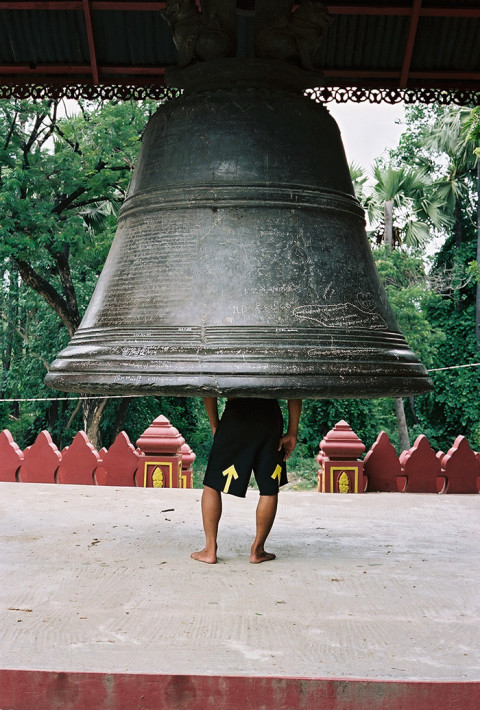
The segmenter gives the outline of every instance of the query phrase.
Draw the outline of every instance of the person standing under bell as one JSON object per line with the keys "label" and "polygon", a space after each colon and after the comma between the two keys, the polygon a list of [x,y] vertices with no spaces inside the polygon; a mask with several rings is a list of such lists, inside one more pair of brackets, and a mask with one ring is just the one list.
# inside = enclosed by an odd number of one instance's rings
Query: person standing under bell
{"label": "person standing under bell", "polygon": [[202,496],[202,516],[205,535],[205,548],[191,554],[192,559],[212,564],[217,562],[217,539],[218,527],[222,512],[222,493],[245,497],[252,471],[256,479],[260,495],[256,511],[256,537],[251,547],[250,563],[259,563],[275,559],[275,555],[265,551],[265,542],[272,527],[277,509],[279,487],[287,483],[286,463],[297,443],[298,428],[302,406],[302,400],[293,399],[288,401],[289,418],[287,430],[283,435],[283,417],[277,400],[258,398],[232,398],[227,400],[224,413],[219,421],[217,397],[206,397],[204,402],[214,438],[203,482],[204,488]]}

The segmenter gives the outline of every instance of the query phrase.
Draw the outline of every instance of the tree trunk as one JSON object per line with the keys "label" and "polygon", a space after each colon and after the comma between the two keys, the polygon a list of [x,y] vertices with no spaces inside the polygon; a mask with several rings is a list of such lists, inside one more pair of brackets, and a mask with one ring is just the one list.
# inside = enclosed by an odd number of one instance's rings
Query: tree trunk
{"label": "tree trunk", "polygon": [[385,201],[384,208],[384,240],[385,244],[393,248],[393,199]]}
{"label": "tree trunk", "polygon": [[70,305],[46,279],[34,270],[30,264],[14,256],[14,260],[20,275],[25,284],[33,289],[40,294],[59,316],[66,327],[71,337],[72,337],[78,327],[80,321],[79,317],[78,310],[71,311]]}
{"label": "tree trunk", "polygon": [[462,213],[462,207],[459,200],[457,199],[455,204],[454,213],[454,226],[455,242],[457,249],[460,248],[463,242],[463,236]]}
{"label": "tree trunk", "polygon": [[[7,313],[7,323],[4,335],[4,347],[2,351],[2,375],[0,385],[0,396],[4,398],[12,360],[14,345],[14,341],[18,318],[19,289],[18,286],[18,276],[15,269],[9,269],[10,288],[8,290],[8,302],[5,309]],[[3,274],[3,279],[5,279],[6,274]]]}
{"label": "tree trunk", "polygon": [[399,446],[401,452],[410,448],[410,443],[407,424],[406,421],[404,406],[402,398],[395,398],[395,411],[397,423],[397,427],[399,439]]}
{"label": "tree trunk", "polygon": [[[456,248],[459,249],[463,242],[462,208],[459,200],[457,199],[455,206],[454,215],[454,228],[455,240]],[[463,307],[463,302],[461,296],[462,290],[460,286],[457,294],[455,307],[457,312],[460,313]]]}
{"label": "tree trunk", "polygon": [[110,445],[111,445],[117,436],[122,430],[126,417],[129,406],[133,398],[131,397],[125,397],[120,399],[116,414],[115,421],[111,434],[111,438]]}
{"label": "tree trunk", "polygon": [[413,417],[414,422],[415,424],[419,424],[420,423],[418,417],[416,409],[416,405],[415,398],[414,396],[410,396],[409,398],[408,396],[408,402],[410,407],[410,411]]}
{"label": "tree trunk", "polygon": [[68,312],[72,323],[72,327],[76,330],[80,323],[80,318],[74,283],[72,279],[69,261],[69,246],[64,243],[62,250],[53,254],[62,286],[63,296],[68,308]]}
{"label": "tree trunk", "polygon": [[86,399],[82,400],[82,404],[84,428],[88,438],[91,443],[97,451],[102,447],[100,428],[100,422],[105,407],[108,401],[107,397],[100,399]]}

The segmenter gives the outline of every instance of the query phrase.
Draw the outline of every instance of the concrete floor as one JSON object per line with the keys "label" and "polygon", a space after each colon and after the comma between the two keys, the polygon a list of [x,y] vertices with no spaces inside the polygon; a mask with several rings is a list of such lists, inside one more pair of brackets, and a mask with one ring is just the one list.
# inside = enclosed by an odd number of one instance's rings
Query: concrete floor
{"label": "concrete floor", "polygon": [[480,496],[396,494],[333,495],[289,491],[281,494],[277,519],[267,547],[279,556],[273,562],[249,565],[248,554],[253,535],[257,494],[250,490],[245,501],[226,496],[219,538],[219,564],[211,566],[190,560],[190,552],[203,546],[199,490],[144,489],[0,483],[0,612],[2,635],[0,662],[1,669],[267,676],[462,681],[480,680],[480,615]]}

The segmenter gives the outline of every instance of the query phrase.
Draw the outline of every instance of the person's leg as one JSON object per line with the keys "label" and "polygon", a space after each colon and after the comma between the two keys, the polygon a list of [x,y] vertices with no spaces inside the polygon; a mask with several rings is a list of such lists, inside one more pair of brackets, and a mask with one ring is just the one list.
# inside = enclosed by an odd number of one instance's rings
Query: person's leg
{"label": "person's leg", "polygon": [[218,527],[222,511],[222,507],[221,492],[207,486],[204,486],[202,497],[202,516],[206,542],[203,550],[190,554],[193,559],[207,563],[213,564],[217,562],[217,539]]}
{"label": "person's leg", "polygon": [[268,561],[275,559],[275,554],[266,552],[264,548],[265,542],[269,534],[273,524],[277,510],[278,494],[276,495],[260,495],[256,513],[256,538],[251,548],[250,563],[258,563]]}

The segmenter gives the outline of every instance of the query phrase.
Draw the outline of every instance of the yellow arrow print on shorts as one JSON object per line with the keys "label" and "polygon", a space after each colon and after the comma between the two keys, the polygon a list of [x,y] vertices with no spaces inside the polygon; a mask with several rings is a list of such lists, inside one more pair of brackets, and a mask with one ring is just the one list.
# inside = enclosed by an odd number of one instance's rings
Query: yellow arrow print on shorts
{"label": "yellow arrow print on shorts", "polygon": [[233,465],[228,468],[222,472],[223,476],[227,476],[227,480],[224,489],[223,493],[228,493],[232,478],[237,479],[238,479],[238,474],[236,470],[234,465]]}
{"label": "yellow arrow print on shorts", "polygon": [[281,467],[280,465],[277,465],[271,477],[272,477],[272,479],[278,478],[278,483],[280,486],[282,468]]}

